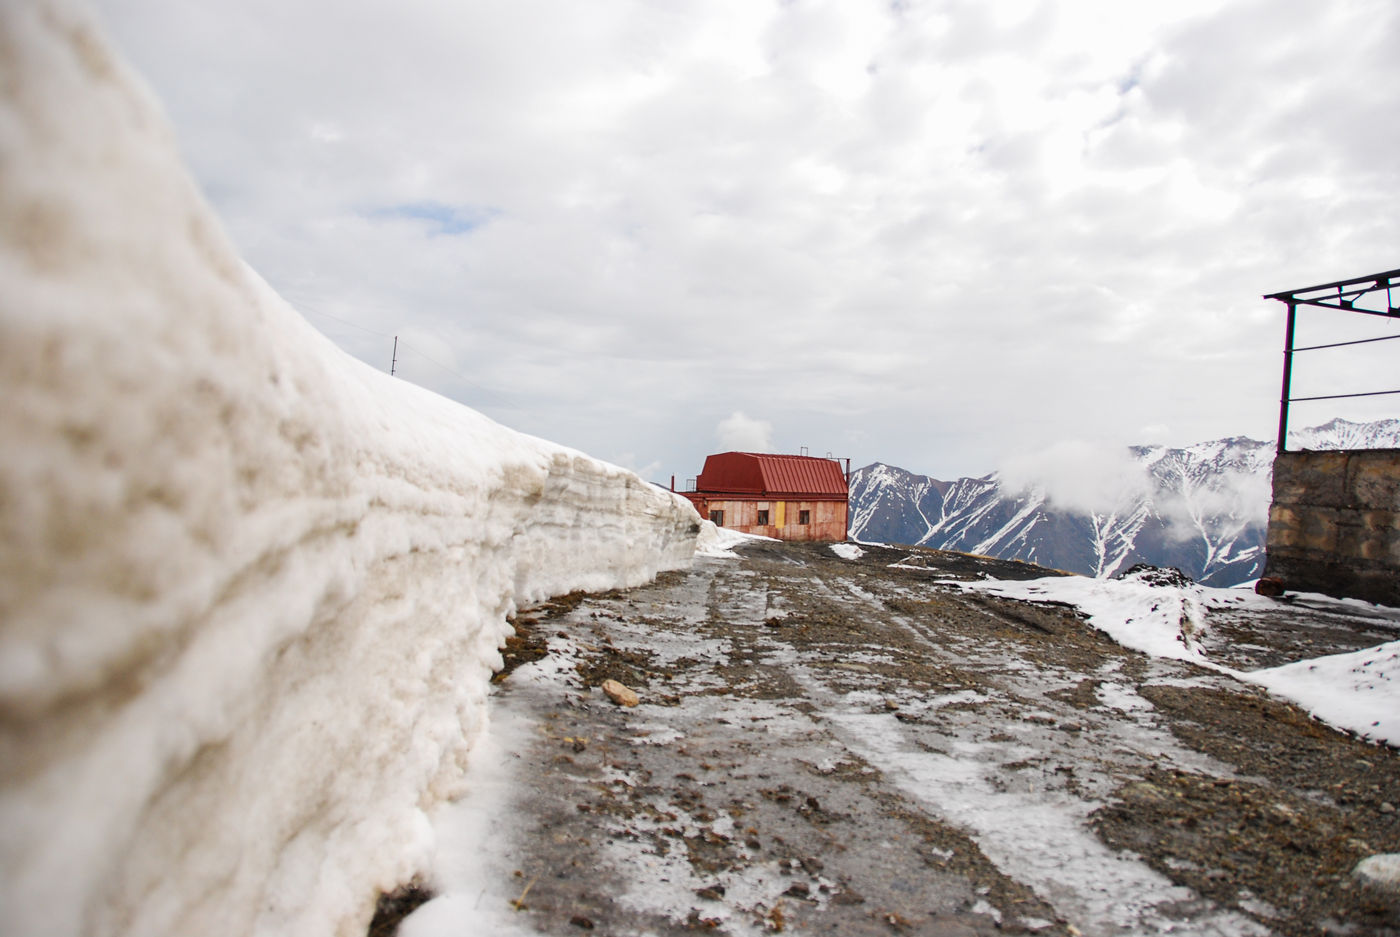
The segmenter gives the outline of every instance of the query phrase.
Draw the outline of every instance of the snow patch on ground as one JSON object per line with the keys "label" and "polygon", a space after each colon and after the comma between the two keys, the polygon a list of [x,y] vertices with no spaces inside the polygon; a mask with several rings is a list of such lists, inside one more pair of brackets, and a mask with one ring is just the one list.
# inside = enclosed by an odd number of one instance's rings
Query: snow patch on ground
{"label": "snow patch on ground", "polygon": [[1151,703],[1142,697],[1131,688],[1123,685],[1109,682],[1099,683],[1096,689],[1096,694],[1100,702],[1104,706],[1127,713],[1147,712],[1153,709]]}
{"label": "snow patch on ground", "polygon": [[1185,587],[1155,586],[1141,581],[1068,576],[1022,581],[984,580],[974,582],[946,581],[963,589],[1031,602],[1068,604],[1086,613],[1091,624],[1125,646],[1156,656],[1185,660],[1215,669],[1222,669],[1207,660],[1200,643],[1204,630],[1204,587],[1191,585]]}
{"label": "snow patch on ground", "polygon": [[[1281,610],[1278,601],[1233,589],[1216,589],[1199,586],[1156,586],[1130,579],[1118,580],[1070,576],[1021,581],[946,582],[963,589],[1033,602],[1063,603],[1080,609],[1092,624],[1123,645],[1155,656],[1179,659],[1259,685],[1305,709],[1323,721],[1373,741],[1400,746],[1400,640],[1368,649],[1307,660],[1265,670],[1243,672],[1209,661],[1202,645],[1211,610]],[[1294,597],[1291,605],[1300,615],[1312,610],[1363,617],[1372,625],[1398,621],[1400,611],[1357,601],[1308,594]],[[1100,690],[1103,704],[1117,708],[1137,708],[1146,701],[1128,700],[1108,685]]]}
{"label": "snow patch on ground", "polygon": [[1243,678],[1294,702],[1329,724],[1352,731],[1369,740],[1400,746],[1400,640],[1354,652],[1328,656],[1244,674]]}
{"label": "snow patch on ground", "polygon": [[[436,838],[431,881],[440,894],[408,915],[399,925],[399,937],[435,937],[464,934],[489,934],[516,937],[536,934],[513,910],[506,910],[528,883],[516,880],[518,887],[513,894],[502,893],[500,883],[513,881],[499,867],[509,854],[517,833],[513,801],[522,781],[515,769],[514,740],[532,735],[538,728],[525,720],[494,707],[490,728],[477,740],[465,779],[466,795],[437,809],[432,821]],[[554,672],[528,673],[535,665],[524,665],[511,674],[511,680],[550,683],[559,678]]]}
{"label": "snow patch on ground", "polygon": [[772,538],[743,533],[732,529],[719,527],[709,520],[701,519],[700,530],[696,546],[696,556],[737,558],[738,554],[733,549],[746,542],[756,540],[771,540]]}
{"label": "snow patch on ground", "polygon": [[[1111,851],[1087,829],[1086,817],[1098,805],[1062,792],[1005,790],[998,764],[1011,759],[992,756],[986,750],[989,743],[953,739],[948,753],[929,751],[907,738],[892,719],[861,713],[832,713],[827,716],[854,750],[914,796],[929,804],[937,815],[971,832],[986,855],[1005,873],[1030,886],[1064,915],[1097,933],[1171,932],[1182,934],[1261,936],[1269,932],[1240,914],[1224,910],[1209,910],[1192,891],[1175,885],[1132,855]],[[1181,906],[1201,903],[1201,923],[1189,924],[1172,919]],[[1164,914],[1158,907],[1173,908],[1173,915]]]}
{"label": "snow patch on ground", "polygon": [[186,173],[156,104],[105,46],[90,15],[60,1],[0,4],[6,81],[0,83],[0,397],[0,713],[0,898],[7,934],[328,933],[364,932],[378,891],[392,889],[426,866],[434,841],[424,808],[461,793],[468,752],[484,730],[488,679],[515,608],[563,591],[631,587],[692,561],[698,517],[686,501],[610,464],[504,428],[477,413],[352,360],[312,329],[240,260]]}
{"label": "snow patch on ground", "polygon": [[865,551],[858,546],[852,543],[834,543],[830,545],[831,551],[841,558],[848,560],[855,560],[865,555]]}

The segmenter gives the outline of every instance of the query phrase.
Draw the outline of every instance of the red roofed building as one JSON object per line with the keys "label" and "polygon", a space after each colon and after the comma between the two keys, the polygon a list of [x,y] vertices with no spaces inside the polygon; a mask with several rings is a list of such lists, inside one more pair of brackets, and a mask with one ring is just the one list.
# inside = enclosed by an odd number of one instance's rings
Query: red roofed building
{"label": "red roofed building", "polygon": [[848,510],[848,478],[840,463],[832,458],[737,452],[708,455],[694,491],[683,493],[702,515],[722,527],[784,540],[844,542],[847,538]]}

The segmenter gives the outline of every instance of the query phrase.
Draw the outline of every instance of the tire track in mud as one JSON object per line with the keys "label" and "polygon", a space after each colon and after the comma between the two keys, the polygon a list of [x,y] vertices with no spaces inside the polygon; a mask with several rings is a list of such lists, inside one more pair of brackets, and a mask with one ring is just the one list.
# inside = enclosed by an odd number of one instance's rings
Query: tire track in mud
{"label": "tire track in mud", "polygon": [[[1278,800],[1304,825],[1335,823],[1334,805],[1281,790],[1288,782],[1197,721],[1240,706],[1289,709],[1221,676],[1125,651],[1063,609],[960,596],[935,580],[985,573],[992,561],[924,551],[913,556],[932,571],[899,568],[909,551],[874,551],[862,562],[846,562],[815,546],[762,544],[735,560],[699,560],[695,569],[628,592],[575,598],[536,612],[529,633],[546,636],[548,655],[504,680],[496,704],[539,727],[520,752],[511,861],[530,888],[515,919],[526,933],[680,934],[685,933],[943,934],[1316,933],[1320,921],[1377,929],[1395,912],[1332,881],[1263,883],[1288,845],[1261,836],[1252,863],[1221,847],[1248,835],[1247,811]],[[596,688],[612,677],[643,695],[635,710],[615,707]],[[1357,744],[1323,729],[1326,765],[1355,759]],[[1400,778],[1395,752],[1359,746],[1390,783]],[[1400,828],[1372,829],[1366,848],[1400,848]],[[1046,573],[1020,564],[990,565],[1003,578]],[[1192,817],[1207,801],[1218,816]],[[1234,790],[1238,805],[1214,793]]]}
{"label": "tire track in mud", "polygon": [[[821,590],[838,601],[825,614],[833,618],[870,616],[870,626],[842,651],[849,657],[859,656],[880,628],[878,647],[904,647],[895,678],[877,698],[844,680],[836,693],[799,660],[794,666],[809,697],[817,700],[838,734],[856,753],[884,769],[894,783],[936,817],[968,832],[1002,872],[1030,885],[1084,933],[1140,933],[1173,928],[1178,933],[1261,933],[1265,931],[1237,913],[1218,910],[1137,860],[1105,847],[1089,830],[1085,817],[1100,804],[1086,787],[1101,786],[1122,773],[1110,760],[1094,756],[1090,722],[1104,724],[1115,719],[1090,718],[1054,696],[1083,682],[1079,675],[1024,657],[1024,646],[1006,647],[1003,636],[1009,623],[1019,643],[1028,624],[1034,637],[1052,636],[1074,623],[1030,606],[1005,603],[991,611],[986,603],[943,597],[923,601],[933,615],[889,614],[886,605],[907,610],[915,605],[898,594],[881,599],[869,577],[861,584],[846,582],[848,597],[833,589]],[[930,661],[942,661],[933,679],[919,679]],[[1163,736],[1150,737],[1151,750],[1160,758]],[[898,629],[907,631],[913,640],[901,646]],[[959,640],[951,642],[949,631],[960,622]],[[1110,644],[1099,652],[1122,653]]]}

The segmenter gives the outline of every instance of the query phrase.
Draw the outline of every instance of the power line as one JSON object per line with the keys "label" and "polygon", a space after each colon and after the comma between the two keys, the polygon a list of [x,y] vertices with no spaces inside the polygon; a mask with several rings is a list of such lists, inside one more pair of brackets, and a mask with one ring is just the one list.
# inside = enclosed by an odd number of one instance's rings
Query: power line
{"label": "power line", "polygon": [[[519,410],[523,408],[512,400],[480,385],[452,367],[436,359],[405,341],[400,341],[397,335],[372,329],[315,308],[309,304],[299,300],[293,302],[294,308],[343,324],[378,337],[392,339],[395,344],[393,358],[396,364],[398,348],[410,351],[448,374],[452,375],[480,394],[494,401],[496,405],[503,408]],[[391,375],[397,369],[391,365]],[[429,335],[435,338],[439,336]]]}
{"label": "power line", "polygon": [[478,384],[460,372],[451,367],[446,365],[407,343],[400,341],[399,346],[404,349],[410,351],[449,374],[453,375],[481,394],[494,399],[498,405],[510,409],[523,409],[520,405]]}
{"label": "power line", "polygon": [[388,333],[377,331],[348,320],[326,313],[300,301],[296,301],[292,304],[298,311],[306,312],[332,320],[370,334],[387,338],[394,337]]}

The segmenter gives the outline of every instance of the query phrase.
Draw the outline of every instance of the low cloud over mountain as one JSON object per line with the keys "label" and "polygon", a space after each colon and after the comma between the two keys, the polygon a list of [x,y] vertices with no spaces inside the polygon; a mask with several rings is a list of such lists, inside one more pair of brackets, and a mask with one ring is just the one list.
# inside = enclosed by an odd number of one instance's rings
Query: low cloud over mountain
{"label": "low cloud over mountain", "polygon": [[[1063,442],[1041,453],[1015,460],[987,476],[944,482],[879,462],[857,470],[851,480],[852,537],[861,540],[912,544],[1017,559],[1093,576],[1110,576],[1137,563],[1174,566],[1203,583],[1225,587],[1255,578],[1260,574],[1270,498],[1274,443],[1234,436],[1180,448],[1151,445],[1112,450],[1076,441]],[[1357,424],[1337,419],[1322,426],[1293,433],[1292,446],[1317,449],[1400,447],[1400,419]]]}

